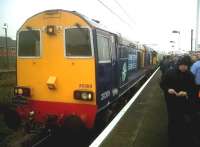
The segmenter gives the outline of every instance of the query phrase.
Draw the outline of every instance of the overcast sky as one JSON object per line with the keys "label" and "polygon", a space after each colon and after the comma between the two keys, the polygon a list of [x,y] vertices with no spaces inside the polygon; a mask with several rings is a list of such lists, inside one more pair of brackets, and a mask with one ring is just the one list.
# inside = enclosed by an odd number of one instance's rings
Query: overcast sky
{"label": "overcast sky", "polygon": [[[74,10],[79,12],[91,18],[97,19],[106,26],[111,28],[117,31],[130,40],[138,41],[142,43],[149,44],[154,44],[154,48],[161,50],[172,50],[172,44],[168,43],[172,40],[176,42],[175,49],[176,49],[179,43],[182,49],[186,50],[190,50],[190,36],[191,29],[195,29],[196,21],[196,0],[100,0],[101,1],[96,0],[0,0],[0,27],[5,23],[9,24],[8,25],[8,35],[14,39],[16,36],[16,32],[26,19],[39,12],[49,9],[57,9]],[[100,3],[100,1],[104,3],[108,7],[115,13],[120,17],[118,17],[113,14]],[[0,36],[5,36],[2,26],[0,30]],[[180,31],[180,35],[171,32],[174,30]],[[118,4],[123,8],[121,9]],[[126,12],[122,11],[125,10]]]}

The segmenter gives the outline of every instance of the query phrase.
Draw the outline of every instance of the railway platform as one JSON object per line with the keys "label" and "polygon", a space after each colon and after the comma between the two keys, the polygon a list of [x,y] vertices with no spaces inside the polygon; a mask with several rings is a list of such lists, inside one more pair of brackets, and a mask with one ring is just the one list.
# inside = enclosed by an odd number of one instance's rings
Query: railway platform
{"label": "railway platform", "polygon": [[159,70],[158,70],[134,101],[129,108],[121,118],[117,124],[107,136],[99,145],[95,145],[94,141],[92,146],[111,147],[168,147],[167,128],[167,123],[168,121],[166,107],[163,93],[159,86],[159,80],[161,74]]}

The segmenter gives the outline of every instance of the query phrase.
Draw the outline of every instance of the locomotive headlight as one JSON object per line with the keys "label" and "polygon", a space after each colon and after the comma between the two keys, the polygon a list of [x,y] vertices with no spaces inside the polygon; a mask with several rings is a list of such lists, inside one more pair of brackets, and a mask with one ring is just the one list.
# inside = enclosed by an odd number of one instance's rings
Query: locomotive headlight
{"label": "locomotive headlight", "polygon": [[87,100],[88,99],[88,95],[87,92],[83,92],[81,93],[81,97],[83,100]]}
{"label": "locomotive headlight", "polygon": [[14,89],[14,95],[18,95],[18,89]]}
{"label": "locomotive headlight", "polygon": [[17,96],[22,96],[29,97],[30,95],[30,88],[26,87],[15,87],[14,90],[14,95]]}
{"label": "locomotive headlight", "polygon": [[21,88],[18,89],[18,94],[21,95],[23,94],[23,89]]}
{"label": "locomotive headlight", "polygon": [[90,93],[89,92],[88,97],[89,100],[92,99],[92,94]]}
{"label": "locomotive headlight", "polygon": [[74,98],[77,99],[81,100],[90,101],[93,99],[93,92],[87,91],[75,91],[74,94]]}
{"label": "locomotive headlight", "polygon": [[14,92],[15,95],[22,95],[23,93],[23,89],[18,87],[15,87]]}

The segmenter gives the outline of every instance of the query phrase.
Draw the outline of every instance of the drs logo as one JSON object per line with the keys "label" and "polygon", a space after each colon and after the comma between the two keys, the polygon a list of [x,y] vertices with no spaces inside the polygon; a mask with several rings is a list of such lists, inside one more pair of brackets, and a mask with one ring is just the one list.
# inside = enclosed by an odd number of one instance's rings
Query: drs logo
{"label": "drs logo", "polygon": [[124,62],[122,68],[122,70],[121,77],[123,83],[126,79],[127,75],[127,64],[128,63]]}

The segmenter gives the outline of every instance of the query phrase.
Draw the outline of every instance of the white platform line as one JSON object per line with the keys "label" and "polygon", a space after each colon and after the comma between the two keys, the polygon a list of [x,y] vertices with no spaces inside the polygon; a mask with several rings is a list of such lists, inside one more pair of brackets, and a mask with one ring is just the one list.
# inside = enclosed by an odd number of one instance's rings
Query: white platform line
{"label": "white platform line", "polygon": [[110,123],[102,132],[89,146],[90,147],[97,147],[101,145],[104,140],[113,129],[119,121],[129,108],[139,95],[148,83],[156,73],[157,72],[159,68],[157,68],[157,69],[151,76],[142,86],[137,92],[131,99],[123,108]]}

